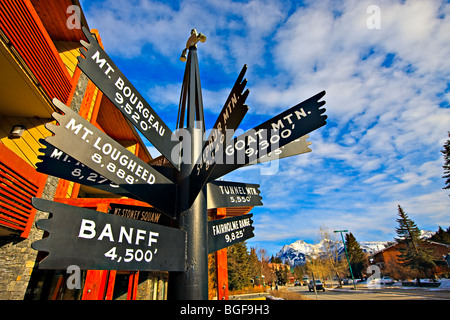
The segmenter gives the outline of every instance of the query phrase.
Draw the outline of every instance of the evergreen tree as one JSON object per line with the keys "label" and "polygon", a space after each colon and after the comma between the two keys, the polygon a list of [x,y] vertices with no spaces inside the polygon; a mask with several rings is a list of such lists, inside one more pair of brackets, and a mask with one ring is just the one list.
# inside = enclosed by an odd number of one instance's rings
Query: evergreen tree
{"label": "evergreen tree", "polygon": [[445,244],[450,244],[450,228],[449,226],[445,232],[439,225],[439,227],[438,231],[428,240],[432,241]]}
{"label": "evergreen tree", "polygon": [[256,248],[251,248],[249,258],[248,265],[250,278],[253,279],[253,285],[259,285],[260,283],[261,268],[261,264],[259,260],[256,252]]}
{"label": "evergreen tree", "polygon": [[208,298],[211,299],[217,294],[217,287],[216,268],[216,262],[215,264],[216,258],[215,260],[216,253],[213,253],[208,255]]}
{"label": "evergreen tree", "polygon": [[361,248],[359,244],[356,240],[352,233],[348,233],[345,237],[345,245],[346,245],[349,258],[353,274],[355,278],[362,278],[368,265],[366,256],[364,252]]}
{"label": "evergreen tree", "polygon": [[300,281],[302,281],[303,276],[307,274],[306,271],[306,266],[304,265],[300,266],[294,266],[294,276]]}
{"label": "evergreen tree", "polygon": [[285,285],[288,281],[288,272],[290,267],[291,266],[284,264],[282,269],[282,273],[283,285]]}
{"label": "evergreen tree", "polygon": [[431,253],[422,246],[426,242],[420,238],[420,231],[416,224],[409,218],[399,204],[398,209],[399,218],[397,220],[399,226],[396,230],[396,232],[399,237],[394,239],[401,245],[396,249],[400,252],[399,259],[400,264],[418,272],[417,277],[418,281],[421,275],[427,276],[434,272],[435,263],[433,261]]}
{"label": "evergreen tree", "polygon": [[278,257],[274,257],[272,254],[270,261],[272,263],[283,263],[281,259]]}
{"label": "evergreen tree", "polygon": [[[450,140],[447,140],[443,147],[444,147],[444,150],[441,150],[441,152],[444,156],[444,167],[443,165],[444,170],[444,174],[443,178],[445,179],[445,187],[442,189],[450,189]],[[448,132],[449,138],[450,136],[450,132]]]}
{"label": "evergreen tree", "polygon": [[248,252],[246,242],[237,243],[229,247],[227,251],[228,253],[227,262],[228,266],[229,288],[231,290],[240,290],[251,284],[250,279],[251,279],[250,270],[249,260],[250,256]]}

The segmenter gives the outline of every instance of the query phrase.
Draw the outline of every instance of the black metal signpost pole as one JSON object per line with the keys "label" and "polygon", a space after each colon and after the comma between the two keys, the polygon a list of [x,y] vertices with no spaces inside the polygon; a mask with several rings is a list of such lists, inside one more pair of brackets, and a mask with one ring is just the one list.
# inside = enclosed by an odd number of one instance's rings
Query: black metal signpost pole
{"label": "black metal signpost pole", "polygon": [[[190,194],[189,190],[190,178],[190,173],[195,163],[182,163],[180,173],[179,188],[185,192],[178,192],[179,196],[177,200],[180,210],[178,217],[179,229],[186,231],[186,268],[184,272],[169,272],[169,286],[168,295],[169,299],[178,300],[208,300],[208,276],[204,276],[208,274],[207,218],[206,187],[200,192],[192,205],[190,205]],[[191,155],[199,154],[201,150],[203,132],[199,129],[189,127],[188,131],[191,135]]]}
{"label": "black metal signpost pole", "polygon": [[[191,176],[194,165],[202,150],[204,129],[203,107],[196,45],[189,46],[189,54],[187,58],[186,72],[183,81],[179,113],[178,130],[183,130],[182,137],[182,157],[178,179],[178,188],[177,207],[179,211],[178,217],[179,229],[186,231],[186,268],[184,272],[170,272],[169,277],[169,289],[168,293],[169,299],[180,300],[208,300],[208,262],[207,205],[206,186],[201,190],[192,203]],[[185,115],[187,126],[183,128],[184,121],[182,120]]]}

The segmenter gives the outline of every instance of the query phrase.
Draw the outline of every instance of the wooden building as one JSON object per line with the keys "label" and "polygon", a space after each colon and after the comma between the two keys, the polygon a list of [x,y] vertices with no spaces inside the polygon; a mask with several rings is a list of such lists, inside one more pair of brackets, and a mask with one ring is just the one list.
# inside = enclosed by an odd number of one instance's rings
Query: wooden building
{"label": "wooden building", "polygon": [[[394,243],[394,244],[376,252],[369,257],[370,264],[377,265],[380,269],[382,275],[389,275],[390,271],[397,266],[399,266],[399,257],[400,253],[398,249],[405,245],[404,244]],[[445,258],[450,252],[450,245],[430,241],[423,245],[423,247],[431,252],[433,256],[433,260],[436,266],[434,271],[436,275],[448,274],[449,268]]]}
{"label": "wooden building", "polygon": [[[168,272],[134,272],[91,270],[81,271],[81,288],[69,289],[66,284],[70,275],[66,271],[38,270],[38,263],[45,256],[31,248],[31,243],[42,238],[45,233],[35,227],[34,222],[48,217],[48,213],[35,211],[30,203],[31,197],[39,197],[106,213],[112,205],[128,205],[150,207],[146,203],[108,193],[72,182],[36,172],[36,163],[40,162],[40,149],[44,147],[41,140],[52,133],[45,128],[46,123],[53,122],[52,113],[56,111],[51,101],[55,97],[67,105],[145,162],[151,162],[152,158],[136,130],[119,111],[77,67],[77,58],[80,54],[80,40],[87,40],[81,29],[82,25],[90,30],[78,0],[0,0],[0,205],[0,299],[163,299],[167,297]],[[217,277],[220,299],[228,297],[228,289],[226,258],[226,248],[216,253]],[[251,211],[252,207],[211,209],[207,212],[214,219],[245,214]],[[101,42],[99,33],[92,29],[92,34]]]}
{"label": "wooden building", "polygon": [[[31,243],[43,237],[43,232],[35,228],[34,223],[37,219],[46,218],[48,213],[36,213],[30,202],[30,197],[40,197],[106,212],[110,203],[130,204],[148,206],[135,200],[125,199],[71,182],[36,172],[36,165],[42,144],[41,139],[52,134],[43,125],[53,121],[52,114],[55,110],[51,102],[52,98],[56,97],[124,146],[138,157],[147,162],[151,160],[151,156],[135,129],[103,94],[81,72],[77,65],[81,38],[86,41],[80,26],[88,27],[78,1],[1,0],[1,49],[0,120],[0,268],[2,272],[0,283],[0,299],[70,299],[137,298],[138,273],[123,273],[100,271],[88,271],[83,274],[83,290],[66,290],[65,281],[68,275],[62,271],[38,271],[37,264],[43,256],[31,248]],[[161,299],[165,298],[164,287],[167,282],[167,273],[147,273],[141,294],[146,299]],[[106,296],[100,296],[101,286],[106,286]],[[101,42],[99,35],[94,31],[95,36]]]}

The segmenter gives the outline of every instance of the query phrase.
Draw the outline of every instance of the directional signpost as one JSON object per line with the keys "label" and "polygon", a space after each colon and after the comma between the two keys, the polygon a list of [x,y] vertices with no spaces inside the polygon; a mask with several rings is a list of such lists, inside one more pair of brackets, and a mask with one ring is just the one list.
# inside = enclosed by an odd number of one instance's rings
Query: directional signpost
{"label": "directional signpost", "polygon": [[[58,125],[48,123],[47,127],[54,135],[46,138],[37,171],[149,203],[150,207],[135,207],[113,206],[108,214],[40,199],[33,198],[32,204],[37,209],[52,213],[49,219],[36,221],[37,226],[49,232],[48,237],[32,244],[33,248],[50,253],[38,266],[44,269],[64,269],[74,264],[83,269],[122,270],[158,270],[169,271],[169,299],[208,299],[208,254],[254,236],[252,214],[207,222],[207,210],[213,208],[250,207],[262,205],[259,185],[215,180],[228,173],[244,166],[309,152],[307,134],[326,124],[323,91],[233,139],[234,134],[249,108],[245,104],[249,91],[245,89],[247,81],[244,77],[247,67],[243,67],[208,138],[203,140],[205,128],[196,43],[205,41],[207,37],[192,30],[181,59],[187,62],[182,87],[176,132],[172,132],[123,74],[87,30],[83,30],[89,42],[80,41],[85,49],[81,50],[83,57],[79,57],[79,67],[125,116],[162,154],[161,159],[152,165],[144,162],[55,98],[52,102],[60,112],[52,114]],[[156,163],[166,163],[165,158],[171,166],[157,166]]]}

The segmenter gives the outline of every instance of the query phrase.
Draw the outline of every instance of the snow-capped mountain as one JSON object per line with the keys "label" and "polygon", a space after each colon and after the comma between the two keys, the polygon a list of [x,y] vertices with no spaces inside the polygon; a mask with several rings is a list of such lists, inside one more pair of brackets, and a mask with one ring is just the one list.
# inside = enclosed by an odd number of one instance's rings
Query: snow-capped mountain
{"label": "snow-capped mountain", "polygon": [[436,232],[432,231],[422,230],[420,230],[421,235],[419,236],[422,238],[428,239],[432,237]]}
{"label": "snow-capped mountain", "polygon": [[[298,240],[293,243],[288,245],[284,245],[282,249],[276,254],[275,258],[280,258],[283,263],[289,263],[291,266],[302,265],[306,264],[306,259],[310,257],[315,258],[319,257],[327,252],[327,245],[329,249],[328,252],[333,252],[337,249],[338,254],[342,257],[344,253],[344,249],[342,241],[332,241],[325,239],[317,244],[308,244],[302,240]],[[395,243],[394,241],[383,241],[379,242],[371,241],[360,241],[359,244],[362,250],[368,254],[372,254],[389,246]],[[426,239],[431,237],[436,232],[421,230],[421,237]]]}
{"label": "snow-capped mountain", "polygon": [[[289,245],[286,245],[277,253],[276,258],[280,258],[284,263],[288,263],[292,266],[305,264],[308,257],[317,258],[326,253],[328,245],[328,251],[334,252],[336,249],[338,253],[341,256],[344,252],[343,242],[339,241],[336,242],[328,240],[323,240],[317,244],[309,244],[301,240],[299,240]],[[358,242],[363,251],[370,254],[383,249],[391,244],[391,242]]]}

